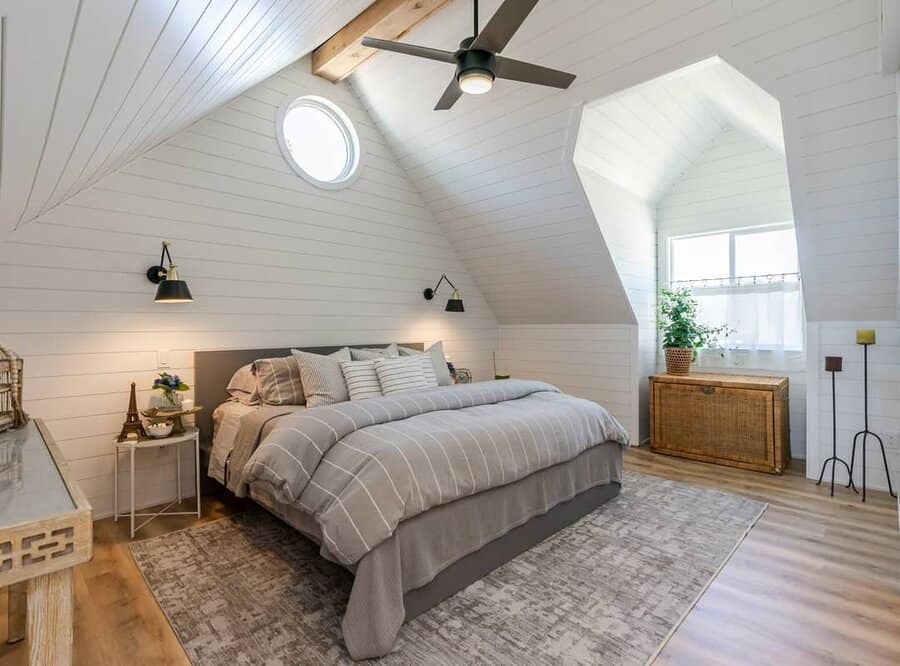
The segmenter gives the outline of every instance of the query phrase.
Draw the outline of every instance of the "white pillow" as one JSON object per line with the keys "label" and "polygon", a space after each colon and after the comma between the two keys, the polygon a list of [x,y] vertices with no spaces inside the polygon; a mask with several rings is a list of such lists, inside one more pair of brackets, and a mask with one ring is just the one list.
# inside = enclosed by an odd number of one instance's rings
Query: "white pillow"
{"label": "white pillow", "polygon": [[345,347],[329,355],[320,355],[294,349],[290,350],[296,359],[300,369],[301,380],[308,407],[318,407],[343,402],[350,398],[341,368],[340,361],[351,361],[349,348]]}
{"label": "white pillow", "polygon": [[421,360],[417,357],[408,358],[386,359],[375,360],[374,364],[383,395],[387,396],[393,393],[430,388],[434,386],[426,380]]}
{"label": "white pillow", "polygon": [[448,386],[454,383],[447,366],[447,361],[443,351],[442,341],[438,341],[423,352],[413,349],[405,347],[398,347],[401,357],[413,356],[423,354],[430,355],[433,365],[434,372],[438,385],[443,386]]}
{"label": "white pillow", "polygon": [[350,401],[382,397],[382,392],[378,376],[375,369],[375,360],[341,361],[340,365],[348,390]]}

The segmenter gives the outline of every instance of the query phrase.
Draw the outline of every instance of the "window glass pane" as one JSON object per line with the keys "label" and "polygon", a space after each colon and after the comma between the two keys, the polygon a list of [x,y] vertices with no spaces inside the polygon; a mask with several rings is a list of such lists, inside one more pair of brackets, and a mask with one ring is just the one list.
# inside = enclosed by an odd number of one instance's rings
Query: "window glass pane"
{"label": "window glass pane", "polygon": [[735,235],[735,273],[736,277],[798,272],[796,237],[792,228],[749,233],[739,233]]}
{"label": "window glass pane", "polygon": [[292,109],[285,115],[283,129],[285,141],[291,156],[299,167],[316,179],[325,182],[333,182],[339,179],[347,166],[348,158],[348,148],[345,136],[333,118],[323,110],[312,106],[300,105]]}
{"label": "window glass pane", "polygon": [[727,233],[674,239],[671,242],[671,257],[670,280],[675,281],[707,279],[728,277],[730,273],[729,266],[729,236]]}

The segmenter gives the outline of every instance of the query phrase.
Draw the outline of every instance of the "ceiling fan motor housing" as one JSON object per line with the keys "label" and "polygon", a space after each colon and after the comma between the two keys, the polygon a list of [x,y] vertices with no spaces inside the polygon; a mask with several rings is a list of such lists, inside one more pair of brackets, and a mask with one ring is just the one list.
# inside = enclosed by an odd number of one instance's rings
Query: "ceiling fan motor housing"
{"label": "ceiling fan motor housing", "polygon": [[458,54],[457,79],[463,74],[478,71],[488,74],[493,78],[495,77],[495,55],[489,52],[480,50],[463,50]]}

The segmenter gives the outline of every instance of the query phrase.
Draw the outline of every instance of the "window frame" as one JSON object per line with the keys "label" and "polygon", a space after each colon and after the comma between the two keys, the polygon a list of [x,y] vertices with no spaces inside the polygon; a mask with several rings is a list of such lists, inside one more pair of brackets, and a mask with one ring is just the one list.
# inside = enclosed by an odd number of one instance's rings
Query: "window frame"
{"label": "window frame", "polygon": [[[330,100],[317,95],[301,95],[283,104],[279,109],[276,119],[276,138],[283,156],[293,171],[307,182],[321,189],[334,190],[347,188],[357,180],[363,167],[364,155],[356,128],[347,114],[336,104]],[[303,168],[292,155],[284,131],[284,121],[287,114],[299,106],[305,106],[313,108],[328,115],[343,135],[348,152],[348,160],[338,179],[331,181],[318,179]]]}
{"label": "window frame", "polygon": [[[666,283],[670,285],[682,283],[711,282],[718,280],[726,280],[746,279],[753,276],[736,276],[736,257],[735,240],[736,236],[757,234],[774,231],[795,230],[794,222],[783,222],[774,224],[726,229],[711,230],[702,232],[668,236],[667,241],[667,255],[666,259],[667,279]],[[729,275],[705,279],[672,280],[675,268],[674,253],[674,242],[680,240],[688,238],[695,238],[716,235],[728,235],[729,251]],[[799,257],[798,260],[798,271],[791,273],[785,273],[780,275],[799,275]]]}

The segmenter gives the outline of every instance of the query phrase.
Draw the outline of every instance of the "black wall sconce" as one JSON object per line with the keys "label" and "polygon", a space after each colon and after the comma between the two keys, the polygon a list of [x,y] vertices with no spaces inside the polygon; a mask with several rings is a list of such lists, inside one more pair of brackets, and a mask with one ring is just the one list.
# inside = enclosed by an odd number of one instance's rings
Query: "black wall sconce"
{"label": "black wall sconce", "polygon": [[434,288],[427,288],[423,291],[425,300],[432,300],[436,292],[443,281],[447,282],[453,290],[444,310],[450,312],[464,312],[464,306],[459,291],[444,273],[443,274]]}
{"label": "black wall sconce", "polygon": [[[185,281],[178,279],[177,266],[173,264],[168,242],[163,242],[159,265],[153,266],[148,269],[146,275],[151,282],[158,285],[154,302],[161,303],[185,303],[193,301],[191,293]],[[168,269],[163,265],[166,258],[168,259]]]}

